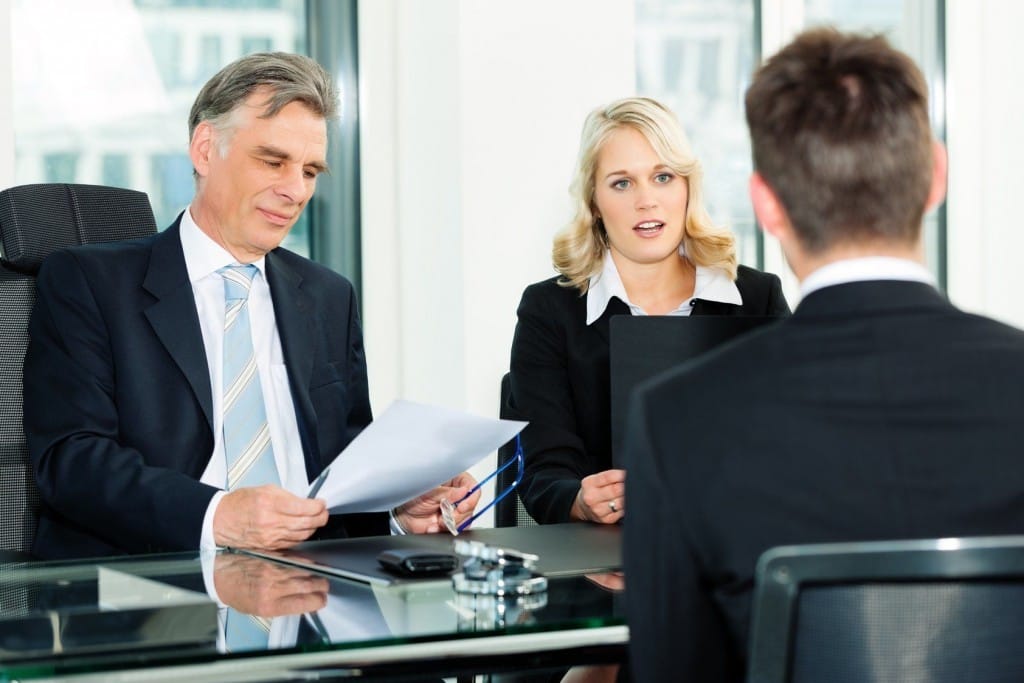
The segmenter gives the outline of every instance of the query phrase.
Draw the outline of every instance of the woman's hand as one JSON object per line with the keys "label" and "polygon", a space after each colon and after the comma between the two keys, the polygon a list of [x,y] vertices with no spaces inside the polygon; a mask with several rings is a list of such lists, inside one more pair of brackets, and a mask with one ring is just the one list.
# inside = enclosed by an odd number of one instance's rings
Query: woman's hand
{"label": "woman's hand", "polygon": [[579,521],[589,521],[606,524],[616,523],[623,518],[625,509],[625,469],[611,469],[581,479],[581,486],[570,512],[570,518]]}

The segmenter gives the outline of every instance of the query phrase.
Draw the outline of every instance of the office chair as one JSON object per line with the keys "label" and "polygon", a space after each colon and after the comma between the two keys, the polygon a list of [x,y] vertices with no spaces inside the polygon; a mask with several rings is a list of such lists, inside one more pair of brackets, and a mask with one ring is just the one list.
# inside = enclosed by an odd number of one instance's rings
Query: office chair
{"label": "office chair", "polygon": [[35,297],[35,277],[45,257],[59,248],[82,244],[114,241],[150,235],[156,232],[154,216],[147,196],[142,192],[110,187],[68,184],[37,184],[12,187],[0,192],[0,562],[29,560],[37,521],[39,498],[28,456],[22,421],[22,367],[28,340],[28,323]]}
{"label": "office chair", "polygon": [[767,551],[758,562],[750,639],[749,683],[813,682],[846,683],[943,683],[948,682],[995,683],[1024,681],[1024,536],[848,543],[779,547]]}
{"label": "office chair", "polygon": [[[520,498],[518,489],[497,503],[495,507],[495,527],[526,526],[533,526],[537,524],[525,509]],[[499,416],[504,419],[521,419],[515,410],[511,392],[510,376],[507,372],[501,379]],[[498,469],[515,456],[516,448],[516,440],[512,439],[497,450],[497,463]],[[516,479],[517,471],[514,465],[499,473],[497,477],[496,490],[500,492],[506,489]]]}

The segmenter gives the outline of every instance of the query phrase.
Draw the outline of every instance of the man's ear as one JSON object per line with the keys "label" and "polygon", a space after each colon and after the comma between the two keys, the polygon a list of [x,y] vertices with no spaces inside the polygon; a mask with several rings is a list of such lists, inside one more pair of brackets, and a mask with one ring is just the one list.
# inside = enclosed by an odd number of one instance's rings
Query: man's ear
{"label": "man's ear", "polygon": [[765,232],[781,241],[789,237],[792,231],[788,216],[778,197],[759,173],[755,172],[750,177],[749,190],[753,208],[759,224]]}
{"label": "man's ear", "polygon": [[933,148],[932,177],[925,209],[929,211],[939,205],[944,199],[946,194],[948,170],[948,155],[945,146],[937,140],[932,142]]}
{"label": "man's ear", "polygon": [[216,153],[213,127],[208,122],[204,121],[198,124],[194,130],[189,150],[191,161],[194,168],[199,176],[207,176],[209,168],[211,155]]}

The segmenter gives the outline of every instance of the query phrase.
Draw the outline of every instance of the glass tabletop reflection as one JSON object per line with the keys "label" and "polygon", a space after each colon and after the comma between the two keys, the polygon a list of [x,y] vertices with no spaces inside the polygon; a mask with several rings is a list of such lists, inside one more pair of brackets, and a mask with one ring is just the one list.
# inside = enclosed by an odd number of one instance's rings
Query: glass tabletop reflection
{"label": "glass tabletop reflection", "polygon": [[[502,597],[456,594],[449,578],[413,580],[381,587],[227,551],[209,555],[179,554],[104,559],[90,562],[62,562],[0,565],[0,678],[32,678],[64,673],[144,666],[158,666],[316,650],[328,650],[492,635],[594,628],[625,623],[620,575],[551,578],[544,594]],[[252,639],[233,637],[234,626],[243,622]]]}

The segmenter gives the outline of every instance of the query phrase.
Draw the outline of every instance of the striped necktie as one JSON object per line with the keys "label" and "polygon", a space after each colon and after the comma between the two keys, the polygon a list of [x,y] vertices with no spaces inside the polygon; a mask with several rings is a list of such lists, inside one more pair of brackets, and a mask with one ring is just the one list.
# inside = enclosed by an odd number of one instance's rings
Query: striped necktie
{"label": "striped necktie", "polygon": [[272,619],[242,613],[232,608],[228,608],[225,618],[225,648],[227,652],[241,652],[265,650],[269,643],[269,633]]}
{"label": "striped necktie", "polygon": [[233,490],[239,487],[281,483],[274,459],[263,396],[253,348],[249,314],[248,298],[252,281],[258,269],[253,264],[227,266],[218,270],[225,284],[225,322],[223,346],[223,384],[222,407],[224,444],[227,466],[227,490]]}

